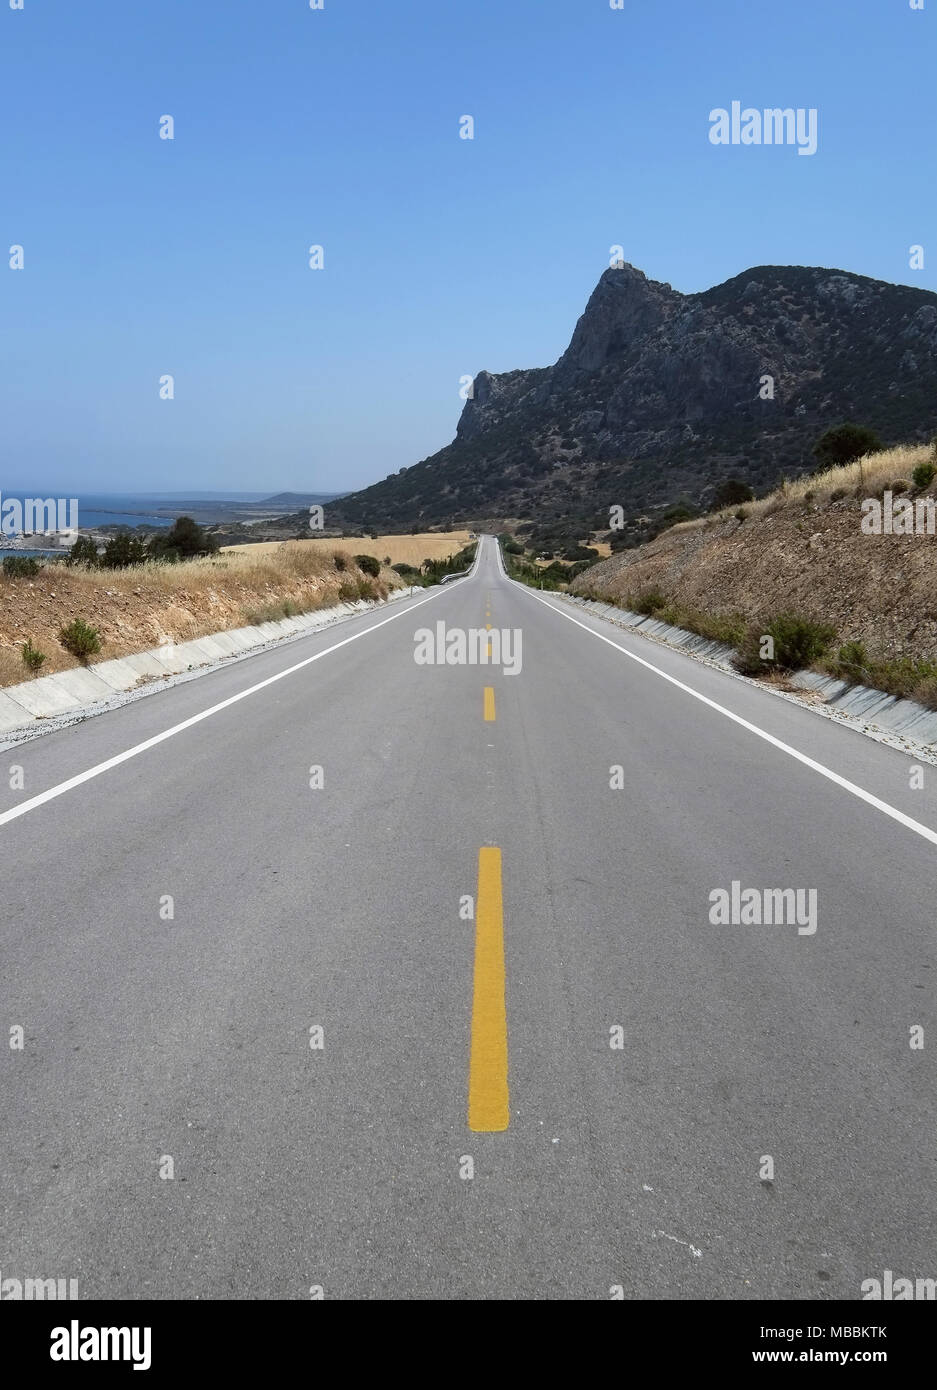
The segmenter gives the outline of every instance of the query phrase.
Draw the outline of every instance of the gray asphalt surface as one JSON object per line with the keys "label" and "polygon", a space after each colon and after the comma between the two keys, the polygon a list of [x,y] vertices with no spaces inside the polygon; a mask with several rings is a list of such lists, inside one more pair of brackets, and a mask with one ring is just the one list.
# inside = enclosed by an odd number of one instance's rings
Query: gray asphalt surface
{"label": "gray asphalt surface", "polygon": [[[342,641],[339,648],[1,826],[0,1024],[25,1028],[25,1047],[0,1056],[0,1269],[3,1277],[77,1277],[82,1298],[304,1298],[319,1284],[327,1298],[598,1298],[620,1285],[626,1298],[856,1299],[866,1277],[937,1277],[934,844],[594,636],[599,633],[936,832],[937,768],[913,791],[908,758],[791,703],[508,582],[487,539],[472,576],[0,754],[2,813]],[[479,847],[502,848],[510,1125],[503,1133],[471,1133],[467,1113],[475,923],[459,918],[460,897],[476,893]],[[516,676],[481,666],[417,666],[413,633],[422,626],[483,627],[488,595],[493,626],[522,630],[523,670]],[[818,890],[818,929],[710,924],[710,892],[731,885]],[[496,721],[482,719],[484,686],[495,689]],[[25,789],[8,789],[12,764],[23,765]],[[912,1051],[908,1029],[921,1024],[926,1047]],[[324,767],[324,788],[309,788],[311,765]],[[312,1025],[324,1027],[324,1048],[309,1048]],[[173,1157],[174,1179],[159,1178],[161,1156]],[[774,1181],[759,1178],[764,1155],[774,1158]],[[608,786],[614,764],[624,768],[624,789]],[[462,1156],[474,1158],[474,1178],[459,1177]],[[174,920],[160,917],[164,894],[174,898]]]}

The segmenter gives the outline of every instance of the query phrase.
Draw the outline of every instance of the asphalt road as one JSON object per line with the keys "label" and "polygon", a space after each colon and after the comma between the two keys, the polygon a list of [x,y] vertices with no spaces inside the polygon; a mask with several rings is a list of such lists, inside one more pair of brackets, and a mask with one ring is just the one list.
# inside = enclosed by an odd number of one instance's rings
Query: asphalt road
{"label": "asphalt road", "polygon": [[[369,1298],[579,1298],[856,1299],[867,1277],[937,1277],[934,870],[937,841],[937,767],[915,788],[908,757],[765,692],[507,581],[489,539],[471,576],[0,754],[0,814],[0,870],[0,1031],[14,1043],[0,1057],[0,1275],[77,1278],[81,1297],[180,1298]],[[816,933],[794,925],[713,925],[710,894],[731,886],[817,890]],[[455,628],[521,631],[522,669],[416,663],[416,631]]]}

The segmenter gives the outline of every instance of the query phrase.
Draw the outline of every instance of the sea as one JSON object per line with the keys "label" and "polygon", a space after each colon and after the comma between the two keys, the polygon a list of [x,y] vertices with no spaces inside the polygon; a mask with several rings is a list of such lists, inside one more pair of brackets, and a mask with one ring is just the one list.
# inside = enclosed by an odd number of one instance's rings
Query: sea
{"label": "sea", "polygon": [[[243,505],[263,500],[267,494],[260,492],[201,492],[195,493],[139,494],[78,494],[78,525],[81,530],[106,526],[119,526],[134,530],[137,526],[170,527],[176,516],[187,514],[187,510],[203,510],[206,505],[215,504],[222,509],[226,503]],[[0,555],[11,554],[40,556],[50,554],[50,548],[10,547],[6,537],[0,532]],[[58,497],[59,493],[54,490],[33,489],[28,491],[4,490],[0,495],[4,499],[16,499]]]}

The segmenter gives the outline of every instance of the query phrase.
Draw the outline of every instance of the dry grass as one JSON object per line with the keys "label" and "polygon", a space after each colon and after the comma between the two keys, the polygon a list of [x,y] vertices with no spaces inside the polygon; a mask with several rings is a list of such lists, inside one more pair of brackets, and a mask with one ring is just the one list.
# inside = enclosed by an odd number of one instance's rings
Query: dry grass
{"label": "dry grass", "polygon": [[156,647],[169,640],[180,642],[249,623],[330,606],[346,598],[384,597],[399,577],[384,570],[376,580],[360,574],[350,557],[342,571],[334,563],[335,543],[279,542],[272,549],[242,556],[224,554],[174,564],[158,563],[121,570],[94,570],[57,564],[45,566],[33,578],[0,576],[0,686],[32,678],[22,663],[21,646],[28,638],[47,658],[40,675],[75,667],[77,661],[64,650],[59,639],[60,628],[79,617],[100,631],[102,646],[98,661]]}
{"label": "dry grass", "polygon": [[877,495],[887,484],[899,479],[910,482],[914,468],[929,460],[934,461],[933,445],[896,446],[897,447],[866,456],[857,461],[817,475],[807,475],[783,484],[780,488],[758,500],[728,507],[704,517],[677,523],[672,530],[692,530],[724,523],[742,510],[747,518],[757,518],[794,506],[804,506],[808,493],[812,494],[811,501],[818,504],[828,502],[834,492],[854,494],[857,488],[861,497]]}
{"label": "dry grass", "polygon": [[390,556],[390,564],[405,563],[418,568],[425,559],[445,559],[463,549],[470,541],[470,532],[466,530],[448,532],[431,532],[414,535],[385,535],[373,540],[368,537],[331,539],[323,538],[286,542],[260,542],[222,548],[222,556],[235,556],[241,564],[261,556],[276,553],[284,545],[309,555],[324,554],[330,564],[332,554],[337,550],[342,550],[351,557],[357,554],[368,554],[383,561]]}

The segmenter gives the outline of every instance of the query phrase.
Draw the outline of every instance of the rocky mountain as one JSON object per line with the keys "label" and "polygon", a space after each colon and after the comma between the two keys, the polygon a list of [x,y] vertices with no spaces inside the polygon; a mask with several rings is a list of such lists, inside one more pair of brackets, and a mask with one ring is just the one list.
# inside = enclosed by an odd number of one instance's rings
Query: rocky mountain
{"label": "rocky mountain", "polygon": [[759,266],[703,293],[683,294],[624,263],[603,273],[562,357],[550,368],[478,374],[452,443],[427,459],[332,505],[344,522],[382,527],[464,520],[577,517],[607,520],[608,506],[618,504],[631,516],[683,498],[705,506],[719,482],[731,475],[762,491],[812,468],[811,447],[824,429],[848,419],[873,427],[886,444],[929,439],[937,428],[937,294],[834,269]]}

